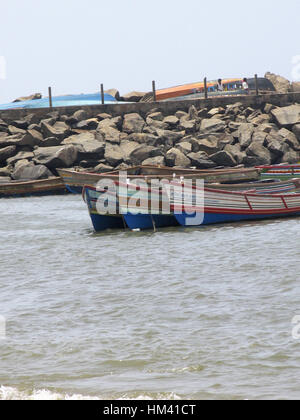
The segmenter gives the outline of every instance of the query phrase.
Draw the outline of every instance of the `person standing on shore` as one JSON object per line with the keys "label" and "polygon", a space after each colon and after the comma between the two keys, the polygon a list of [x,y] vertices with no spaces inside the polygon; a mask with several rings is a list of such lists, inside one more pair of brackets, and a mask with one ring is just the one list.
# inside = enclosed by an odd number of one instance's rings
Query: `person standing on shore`
{"label": "person standing on shore", "polygon": [[242,84],[244,92],[246,93],[244,94],[249,94],[249,87],[247,78],[244,78],[243,80],[243,84]]}
{"label": "person standing on shore", "polygon": [[224,87],[222,83],[222,79],[218,79],[217,90],[218,92],[222,92],[224,91]]}

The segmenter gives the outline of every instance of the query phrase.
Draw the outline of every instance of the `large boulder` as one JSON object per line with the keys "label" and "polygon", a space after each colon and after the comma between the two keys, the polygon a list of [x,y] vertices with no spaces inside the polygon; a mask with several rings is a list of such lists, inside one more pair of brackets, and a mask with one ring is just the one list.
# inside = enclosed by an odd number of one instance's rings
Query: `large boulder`
{"label": "large boulder", "polygon": [[214,168],[217,166],[216,163],[211,160],[205,152],[196,152],[198,153],[193,152],[187,155],[191,162],[191,166],[195,166],[198,169],[209,169]]}
{"label": "large boulder", "polygon": [[290,148],[286,145],[285,150],[285,152],[282,158],[282,162],[292,164],[298,163],[300,158],[300,153]]}
{"label": "large boulder", "polygon": [[126,114],[124,117],[123,126],[122,131],[128,134],[135,133],[140,133],[142,132],[145,125],[145,122],[143,118],[137,113],[132,113],[130,114]]}
{"label": "large boulder", "polygon": [[209,134],[213,133],[222,132],[225,130],[226,126],[226,125],[225,121],[215,118],[211,119],[203,119],[201,123],[200,130],[201,133]]}
{"label": "large boulder", "polygon": [[106,90],[105,89],[105,93],[111,95],[113,97],[118,101],[120,101],[120,94],[118,90],[114,88]]}
{"label": "large boulder", "polygon": [[103,139],[108,142],[115,144],[119,144],[120,142],[120,134],[121,134],[117,127],[115,123],[112,119],[103,119],[98,125],[96,132],[96,138],[100,140]]}
{"label": "large boulder", "polygon": [[104,157],[107,163],[111,166],[115,168],[117,166],[123,161],[123,153],[119,145],[114,144],[106,143],[105,149],[105,153]]}
{"label": "large boulder", "polygon": [[296,104],[290,106],[279,108],[274,109],[270,112],[276,120],[279,125],[283,127],[286,127],[294,125],[300,123],[300,104]]}
{"label": "large boulder", "polygon": [[123,158],[124,162],[130,162],[130,156],[132,152],[140,147],[140,143],[139,143],[135,141],[125,140],[121,142],[120,146],[121,152],[122,150]]}
{"label": "large boulder", "polygon": [[150,158],[149,158],[143,161],[142,164],[143,165],[150,165],[161,166],[165,166],[165,160],[164,156],[158,156]]}
{"label": "large boulder", "polygon": [[40,93],[36,93],[31,95],[30,96],[22,97],[16,99],[12,102],[20,102],[32,100],[37,100],[42,98],[42,94]]}
{"label": "large boulder", "polygon": [[293,132],[297,138],[300,143],[300,124],[296,124],[293,128]]}
{"label": "large boulder", "polygon": [[208,138],[202,139],[193,139],[192,142],[193,148],[193,152],[197,153],[198,152],[204,152],[208,154],[209,155],[216,153],[219,151],[218,141],[215,137],[211,136],[206,137]]}
{"label": "large boulder", "polygon": [[165,158],[167,166],[173,167],[173,166],[186,168],[191,166],[191,160],[182,153],[179,149],[173,148],[166,153],[166,154]]}
{"label": "large boulder", "polygon": [[284,144],[281,137],[277,135],[271,135],[271,134],[267,136],[266,141],[268,150],[274,155],[278,158],[282,157],[284,155],[285,151]]}
{"label": "large boulder", "polygon": [[42,120],[41,125],[42,132],[45,138],[50,137],[56,137],[62,140],[67,137],[70,133],[70,127],[64,122],[55,122],[54,125],[50,125],[50,124]]}
{"label": "large boulder", "polygon": [[27,160],[29,161],[33,159],[34,157],[34,153],[30,151],[21,151],[14,156],[8,159],[7,160],[7,164],[10,165],[15,165],[16,162],[22,160]]}
{"label": "large boulder", "polygon": [[228,152],[235,160],[238,165],[241,164],[246,156],[246,153],[242,151],[241,152],[241,148],[239,144],[231,145],[233,144],[228,144],[224,147],[224,151]]}
{"label": "large boulder", "polygon": [[161,150],[152,146],[144,145],[140,145],[139,147],[135,149],[130,153],[129,158],[130,162],[134,165],[139,165],[145,160],[149,158],[158,156],[162,155]]}
{"label": "large boulder", "polygon": [[27,163],[29,164],[20,165],[16,168],[12,174],[12,178],[15,180],[35,180],[46,179],[53,176],[53,175],[46,166],[42,165],[35,165],[32,163]]}
{"label": "large boulder", "polygon": [[272,159],[271,152],[266,148],[259,142],[252,142],[246,151],[247,155],[251,157],[254,157],[256,161],[256,165],[254,166],[265,165],[269,165],[272,163]]}
{"label": "large boulder", "polygon": [[133,91],[128,93],[124,95],[123,95],[121,99],[126,102],[139,102],[146,94],[146,92],[143,92]]}
{"label": "large boulder", "polygon": [[290,81],[283,77],[279,75],[277,75],[273,73],[268,72],[265,74],[265,78],[271,81],[274,86],[275,90],[279,93],[287,93],[289,92],[291,87],[290,82]]}
{"label": "large boulder", "polygon": [[237,165],[237,161],[234,158],[228,151],[222,150],[210,156],[210,160],[211,160],[217,164],[218,166],[233,167]]}
{"label": "large boulder", "polygon": [[156,146],[158,142],[159,138],[156,136],[152,134],[144,133],[132,133],[134,134],[130,134],[127,139],[129,141],[138,143],[142,144],[146,144],[152,146]]}
{"label": "large boulder", "polygon": [[278,136],[280,136],[284,142],[285,143],[290,147],[291,147],[295,150],[300,150],[300,144],[295,134],[292,132],[284,128],[282,128],[282,129],[278,131]]}
{"label": "large boulder", "polygon": [[8,146],[1,149],[0,150],[0,163],[4,162],[9,158],[15,155],[16,153],[16,146],[11,145],[13,146]]}
{"label": "large boulder", "polygon": [[291,88],[292,92],[299,93],[300,91],[300,82],[292,82],[292,84]]}
{"label": "large boulder", "polygon": [[70,145],[59,146],[53,147],[41,147],[37,148],[34,152],[34,162],[38,165],[44,165],[50,168],[63,168],[70,167],[76,162],[78,155],[78,149],[74,145],[70,144]]}
{"label": "large boulder", "polygon": [[239,142],[243,150],[250,146],[252,140],[252,136],[254,132],[254,128],[253,124],[249,123],[242,123],[238,129],[238,136]]}

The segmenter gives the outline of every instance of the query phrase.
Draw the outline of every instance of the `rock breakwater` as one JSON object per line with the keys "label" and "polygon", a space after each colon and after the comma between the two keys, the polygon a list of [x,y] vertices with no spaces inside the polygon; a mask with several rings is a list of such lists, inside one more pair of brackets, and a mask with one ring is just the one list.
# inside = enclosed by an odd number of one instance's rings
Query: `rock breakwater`
{"label": "rock breakwater", "polygon": [[172,167],[207,169],[221,166],[230,167],[241,165],[248,167],[284,163],[297,163],[300,159],[300,103],[280,108],[270,104],[265,104],[257,109],[247,107],[238,102],[224,107],[198,109],[191,105],[187,113],[179,109],[172,115],[167,115],[155,108],[146,113],[132,113],[121,115],[114,115],[82,109],[70,116],[54,111],[41,118],[34,114],[29,114],[18,120],[7,118],[0,119],[0,181],[28,179],[43,179],[57,174],[56,168],[74,168],[99,172],[126,168],[134,165],[145,164],[166,165]]}

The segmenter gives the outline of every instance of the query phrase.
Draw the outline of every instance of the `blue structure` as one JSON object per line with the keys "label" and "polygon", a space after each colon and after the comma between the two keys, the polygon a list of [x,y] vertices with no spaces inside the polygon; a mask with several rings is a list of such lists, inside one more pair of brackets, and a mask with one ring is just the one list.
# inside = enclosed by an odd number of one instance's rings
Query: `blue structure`
{"label": "blue structure", "polygon": [[[55,107],[80,106],[91,105],[101,105],[102,103],[101,96],[100,92],[93,94],[86,94],[72,95],[58,96],[52,97],[52,106]],[[49,98],[47,97],[41,99],[24,101],[20,102],[16,102],[5,104],[0,105],[0,110],[21,109],[49,108]],[[116,99],[112,96],[108,94],[104,94],[104,103],[107,104],[117,103]]]}

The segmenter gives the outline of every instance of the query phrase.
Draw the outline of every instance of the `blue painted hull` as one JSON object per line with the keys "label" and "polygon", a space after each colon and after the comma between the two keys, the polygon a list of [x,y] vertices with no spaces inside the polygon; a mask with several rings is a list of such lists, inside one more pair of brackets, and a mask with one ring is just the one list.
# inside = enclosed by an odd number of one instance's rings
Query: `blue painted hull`
{"label": "blue painted hull", "polygon": [[90,215],[95,232],[99,232],[110,229],[120,229],[124,228],[124,225],[122,217],[118,216],[100,215],[94,214],[90,214]]}
{"label": "blue painted hull", "polygon": [[202,223],[198,225],[193,225],[189,219],[193,216],[184,213],[182,214],[175,214],[175,217],[179,224],[183,226],[198,226],[214,224],[232,222],[259,220],[274,218],[278,218],[292,216],[300,216],[300,213],[279,214],[261,215],[254,215],[246,214],[248,215],[239,214],[205,213],[204,218]]}
{"label": "blue painted hull", "polygon": [[157,228],[173,226],[178,226],[178,223],[173,215],[157,215],[139,214],[135,215],[128,213],[129,214],[124,214],[124,218],[127,225],[131,230],[136,229],[145,230],[154,228],[154,226]]}

